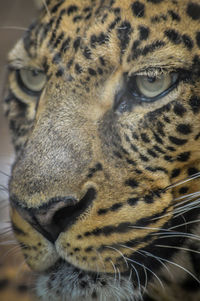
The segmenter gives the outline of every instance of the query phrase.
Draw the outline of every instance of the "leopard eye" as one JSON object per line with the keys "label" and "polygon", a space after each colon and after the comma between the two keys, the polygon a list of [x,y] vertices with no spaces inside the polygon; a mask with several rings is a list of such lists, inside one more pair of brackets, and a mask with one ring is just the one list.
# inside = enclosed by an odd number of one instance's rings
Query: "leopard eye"
{"label": "leopard eye", "polygon": [[155,98],[159,96],[162,96],[164,92],[169,92],[170,88],[174,87],[174,84],[177,82],[178,76],[175,72],[170,74],[162,74],[158,76],[147,76],[139,75],[135,77],[135,81],[138,92],[139,95],[146,98],[151,99]]}
{"label": "leopard eye", "polygon": [[29,93],[36,94],[40,92],[43,88],[46,82],[46,77],[44,73],[40,71],[36,70],[26,69],[19,69],[21,70],[17,70],[17,77],[19,85]]}

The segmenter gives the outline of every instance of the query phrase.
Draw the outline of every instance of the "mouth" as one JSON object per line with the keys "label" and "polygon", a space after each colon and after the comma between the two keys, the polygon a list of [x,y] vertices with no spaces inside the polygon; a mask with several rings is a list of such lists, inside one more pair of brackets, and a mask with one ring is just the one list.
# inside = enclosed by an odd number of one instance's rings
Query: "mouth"
{"label": "mouth", "polygon": [[134,286],[131,276],[123,276],[117,273],[115,275],[91,272],[82,270],[74,266],[63,259],[59,259],[54,265],[39,276],[36,286],[37,294],[42,300],[63,301],[80,301],[85,300],[89,301],[96,300],[102,300],[106,301],[115,300],[131,301],[135,298],[141,297],[141,290]]}

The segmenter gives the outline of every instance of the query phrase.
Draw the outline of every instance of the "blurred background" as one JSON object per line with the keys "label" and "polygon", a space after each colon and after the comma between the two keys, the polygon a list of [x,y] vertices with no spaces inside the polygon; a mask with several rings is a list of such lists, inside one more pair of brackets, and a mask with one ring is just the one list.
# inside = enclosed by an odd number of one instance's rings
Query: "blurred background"
{"label": "blurred background", "polygon": [[10,167],[13,160],[13,150],[11,145],[9,133],[7,123],[4,117],[3,112],[3,102],[2,104],[4,90],[6,81],[7,65],[6,67],[7,56],[8,52],[14,45],[19,38],[23,35],[25,30],[30,24],[31,20],[35,17],[36,13],[36,6],[34,0],[0,0],[0,199],[1,203],[0,208],[0,222],[2,222],[5,217],[5,206],[2,206],[2,200],[6,199],[7,195],[6,190],[8,179],[8,174],[10,174]]}
{"label": "blurred background", "polygon": [[7,122],[4,117],[3,110],[3,93],[6,81],[6,68],[7,54],[19,38],[23,35],[25,31],[37,14],[36,2],[41,0],[0,0],[0,301],[31,301],[32,299],[29,287],[26,283],[27,278],[30,278],[29,271],[25,265],[24,260],[12,237],[8,236],[10,226],[9,222],[8,206],[7,185],[11,166],[14,156],[9,133]]}

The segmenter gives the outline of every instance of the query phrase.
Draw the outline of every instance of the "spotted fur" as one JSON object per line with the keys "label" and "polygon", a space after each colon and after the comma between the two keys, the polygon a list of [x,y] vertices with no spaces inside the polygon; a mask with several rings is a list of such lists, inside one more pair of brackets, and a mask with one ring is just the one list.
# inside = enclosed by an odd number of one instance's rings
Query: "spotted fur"
{"label": "spotted fur", "polygon": [[[9,87],[5,103],[16,153],[16,160],[13,166],[9,187],[12,225],[28,265],[39,274],[36,286],[37,294],[43,300],[65,301],[120,300],[200,300],[199,281],[199,200],[200,100],[200,5],[198,0],[129,0],[125,1],[113,0],[47,0],[46,5],[38,18],[9,54]],[[170,76],[177,79],[161,94],[151,99],[140,95],[135,89],[137,76],[145,76],[151,79]],[[46,82],[42,91],[36,93],[23,84],[20,71],[25,69],[40,72],[46,75]]]}

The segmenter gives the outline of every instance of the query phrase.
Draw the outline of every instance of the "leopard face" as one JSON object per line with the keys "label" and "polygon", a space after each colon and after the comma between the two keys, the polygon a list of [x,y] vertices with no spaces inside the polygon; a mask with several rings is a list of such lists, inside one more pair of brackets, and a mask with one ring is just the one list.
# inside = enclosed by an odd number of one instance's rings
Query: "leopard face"
{"label": "leopard face", "polygon": [[197,199],[199,180],[194,178],[199,169],[200,131],[200,40],[200,6],[198,1],[178,0],[165,1],[161,0],[93,1],[48,0],[43,11],[9,55],[9,88],[5,103],[16,152],[16,157],[9,186],[12,226],[28,264],[38,274],[37,291],[39,296],[45,300],[139,300],[146,291],[149,283],[157,278],[162,266],[172,260],[177,248],[183,246],[187,237],[192,233],[192,221],[198,218],[199,210],[193,205]]}

